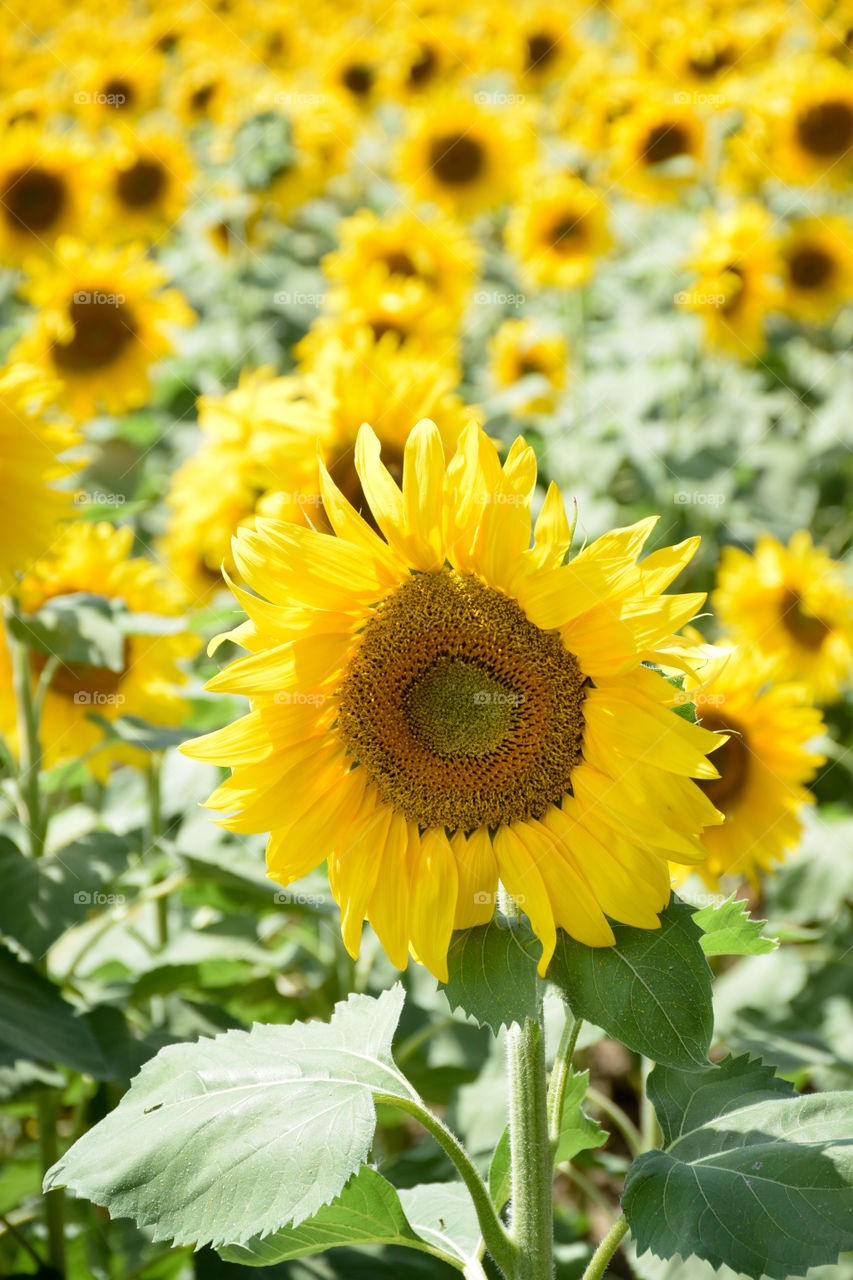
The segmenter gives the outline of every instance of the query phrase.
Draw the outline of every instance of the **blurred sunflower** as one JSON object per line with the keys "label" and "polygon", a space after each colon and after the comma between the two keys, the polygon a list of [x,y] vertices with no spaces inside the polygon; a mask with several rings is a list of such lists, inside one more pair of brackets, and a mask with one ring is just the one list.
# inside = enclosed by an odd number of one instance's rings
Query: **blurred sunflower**
{"label": "blurred sunflower", "polygon": [[360,429],[355,453],[360,484],[384,539],[359,518],[323,468],[320,478],[325,510],[337,537],[269,520],[237,535],[234,560],[251,591],[238,591],[249,618],[230,636],[251,650],[209,683],[251,697],[249,716],[183,748],[195,758],[232,766],[233,774],[208,800],[228,830],[271,831],[266,860],[271,877],[285,885],[328,859],[331,888],[341,906],[344,943],[355,956],[366,915],[394,965],[405,968],[409,950],[443,981],[452,931],[491,919],[498,880],[521,902],[543,946],[539,970],[545,973],[560,927],[589,946],[611,946],[615,938],[607,917],[652,930],[670,897],[669,858],[693,862],[703,858],[700,830],[720,816],[692,779],[717,776],[706,756],[722,739],[672,713],[676,689],[644,662],[687,661],[695,648],[671,634],[690,618],[704,597],[661,595],[696,550],[697,538],[635,562],[655,520],[605,535],[564,564],[571,537],[560,494],[552,485],[530,542],[536,455],[519,438],[502,466],[494,445],[472,425],[448,465],[438,428],[421,421],[406,440],[401,490],[381,461],[379,441],[368,425]]}
{"label": "blurred sunflower", "polygon": [[592,274],[600,258],[610,248],[612,241],[608,231],[606,210],[600,195],[579,179],[569,176],[560,176],[534,185],[531,193],[515,206],[510,216],[506,232],[507,245],[521,262],[524,274],[533,281],[562,288],[573,288],[585,282]]}
{"label": "blurred sunflower", "polygon": [[[332,306],[328,312],[323,312],[313,321],[307,334],[296,344],[295,353],[301,363],[314,364],[329,344],[353,344],[360,333],[367,330],[376,342],[386,337],[408,355],[415,357],[429,357],[435,365],[453,369],[457,380],[461,375],[459,360],[460,339],[458,314],[444,302],[429,298],[412,282],[409,288],[398,291],[366,292],[359,305],[345,307],[339,311]],[[330,303],[347,301],[331,294]]]}
{"label": "blurred sunflower", "polygon": [[[179,689],[187,681],[178,664],[198,651],[199,639],[180,627],[171,634],[126,634],[122,669],[114,670],[81,662],[59,662],[47,685],[42,707],[42,754],[45,767],[79,758],[102,741],[104,730],[87,717],[92,713],[111,721],[122,715],[134,715],[158,725],[176,725],[184,722],[190,709]],[[132,557],[133,529],[102,522],[77,521],[66,526],[46,555],[34,565],[20,585],[22,613],[32,615],[54,597],[80,592],[124,604],[130,612],[174,616],[182,614],[185,604],[181,590],[160,567],[141,557]],[[104,780],[113,761],[146,766],[148,753],[124,744],[113,744],[95,753],[89,766],[96,777]],[[14,751],[16,740],[16,718],[9,678],[0,680],[0,727]],[[40,677],[48,661],[44,655],[32,652],[33,682]],[[8,678],[11,663],[5,644],[0,644],[0,669]]]}
{"label": "blurred sunflower", "polygon": [[319,53],[318,62],[325,67],[322,83],[333,92],[341,95],[357,110],[366,110],[374,105],[381,80],[387,72],[387,62],[394,51],[380,25],[374,25],[365,33],[354,34],[351,28],[346,27],[335,35]]}
{"label": "blurred sunflower", "polygon": [[779,246],[785,292],[783,302],[784,309],[794,317],[819,321],[831,318],[837,309],[853,298],[853,229],[847,218],[827,216],[805,219],[793,224]]}
{"label": "blurred sunflower", "polygon": [[137,46],[123,38],[90,61],[81,74],[75,77],[76,87],[74,95],[75,110],[85,118],[95,115],[129,118],[141,116],[158,106],[163,70],[163,54],[156,48]]}
{"label": "blurred sunflower", "polygon": [[398,156],[398,177],[416,198],[444,206],[464,217],[513,199],[520,185],[522,168],[532,159],[535,149],[534,135],[521,121],[521,108],[495,110],[464,97],[445,96],[412,113]]}
{"label": "blurred sunflower", "polygon": [[107,237],[114,240],[129,240],[137,238],[155,238],[176,222],[188,199],[189,184],[193,174],[193,163],[188,149],[176,134],[148,127],[138,131],[124,130],[102,161],[103,208],[101,212],[102,224]]}
{"label": "blurred sunflower", "polygon": [[[709,858],[694,869],[713,891],[719,888],[721,876],[747,878],[757,892],[760,875],[796,846],[801,832],[800,810],[815,799],[806,787],[825,759],[808,746],[824,730],[820,712],[810,704],[803,686],[775,682],[773,660],[750,658],[748,652],[737,649],[725,656],[712,659],[699,676],[686,678],[684,692],[695,700],[701,726],[728,738],[710,755],[721,776],[699,783],[710,800],[727,818],[723,826],[707,829],[702,836]],[[684,878],[684,868],[677,868],[677,878]]]}
{"label": "blurred sunflower", "polygon": [[431,13],[426,20],[417,19],[412,21],[410,29],[403,35],[398,51],[398,62],[394,69],[394,78],[389,87],[389,93],[403,101],[412,100],[434,92],[439,88],[449,88],[463,76],[470,73],[480,61],[477,42],[445,13]]}
{"label": "blurred sunflower", "polygon": [[536,375],[540,389],[544,378],[545,388],[536,390],[514,403],[511,411],[517,414],[548,412],[553,409],[566,382],[566,372],[569,355],[567,339],[560,332],[546,328],[532,317],[504,320],[489,344],[489,372],[491,383],[499,389],[512,387],[523,379]]}
{"label": "blurred sunflower", "polygon": [[786,547],[768,533],[758,538],[753,555],[729,545],[722,550],[712,602],[721,622],[734,641],[776,661],[778,678],[804,685],[817,702],[827,704],[837,700],[850,679],[853,662],[853,592],[845,582],[840,564],[832,559],[824,549],[814,546],[809,532],[801,529],[793,535]]}
{"label": "blurred sunflower", "polygon": [[447,305],[458,315],[466,303],[479,266],[479,249],[459,224],[442,215],[423,219],[405,209],[380,217],[370,210],[364,209],[343,220],[336,227],[340,246],[322,259],[323,272],[336,288],[331,304],[336,310],[355,309],[363,305],[364,297],[380,293],[390,295],[389,310],[394,310],[393,299],[399,299],[399,311],[428,309],[435,304]]}
{"label": "blurred sunflower", "polygon": [[689,103],[664,101],[653,95],[640,98],[614,124],[611,133],[613,179],[637,196],[653,201],[675,198],[686,186],[697,182],[705,165],[706,127],[698,111]]}
{"label": "blurred sunflower", "polygon": [[508,21],[504,33],[504,58],[507,69],[516,76],[521,87],[526,90],[534,90],[563,76],[580,59],[581,51],[577,37],[572,33],[580,13],[570,6],[563,8],[548,4],[535,4],[523,7],[517,14],[507,13]]}
{"label": "blurred sunflower", "polygon": [[772,218],[767,210],[756,202],[745,202],[725,213],[709,212],[696,250],[689,264],[699,275],[690,290],[678,298],[680,303],[702,315],[709,345],[750,358],[758,356],[766,346],[764,327],[767,314],[781,299],[781,288],[778,277],[780,266]]}
{"label": "blurred sunflower", "polygon": [[25,256],[40,253],[48,254],[58,235],[67,232],[78,233],[84,228],[88,212],[87,206],[95,181],[90,150],[76,137],[55,135],[26,124],[20,124],[5,133],[3,152],[0,162],[0,257],[18,267]]}
{"label": "blurred sunflower", "polygon": [[53,538],[58,523],[73,515],[72,494],[54,487],[56,482],[74,471],[78,464],[63,459],[63,454],[80,440],[75,430],[45,417],[45,410],[58,393],[58,385],[47,382],[38,368],[17,363],[0,371],[0,475],[2,479],[3,530],[0,539],[0,593],[13,588],[16,574],[28,570],[32,562],[46,550]]}
{"label": "blurred sunflower", "polygon": [[292,426],[288,412],[294,400],[302,394],[300,385],[292,378],[274,376],[271,370],[263,368],[253,373],[243,372],[237,388],[221,396],[200,397],[198,419],[202,434],[202,447],[174,471],[166,501],[169,517],[159,552],[195,599],[203,603],[216,588],[223,586],[222,568],[233,575],[232,537],[240,527],[253,525],[256,514],[273,515],[282,519],[302,520],[306,509],[315,516],[317,491],[314,441],[308,441]]}
{"label": "blurred sunflower", "polygon": [[837,186],[846,186],[853,174],[853,85],[847,72],[840,70],[828,72],[826,64],[807,59],[799,70],[795,64],[787,69],[783,94],[781,85],[778,100],[771,99],[771,112],[774,122],[771,138],[773,164],[776,172],[786,181],[808,183],[823,179]]}
{"label": "blurred sunflower", "polygon": [[168,328],[190,324],[194,317],[183,296],[175,289],[161,290],[167,279],[165,272],[148,257],[139,243],[116,249],[93,249],[89,244],[63,237],[57,243],[55,257],[48,263],[32,261],[29,281],[21,290],[38,309],[30,329],[14,347],[11,358],[31,362],[63,382],[62,403],[80,420],[102,409],[115,414],[142,405],[148,397],[150,364],[173,350]]}

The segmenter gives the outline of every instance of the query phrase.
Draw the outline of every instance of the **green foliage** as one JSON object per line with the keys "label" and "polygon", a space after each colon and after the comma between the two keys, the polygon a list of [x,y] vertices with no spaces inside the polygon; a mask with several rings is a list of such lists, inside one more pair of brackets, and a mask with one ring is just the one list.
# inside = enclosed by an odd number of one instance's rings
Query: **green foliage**
{"label": "green foliage", "polygon": [[564,996],[575,1015],[591,1021],[635,1051],[666,1065],[690,1068],[705,1065],[712,1035],[711,974],[701,944],[701,932],[694,922],[692,908],[674,898],[660,918],[662,927],[654,931],[614,925],[615,947],[590,949],[560,931],[548,975]]}
{"label": "green foliage", "polygon": [[693,920],[704,932],[699,942],[707,955],[758,955],[770,953],[778,947],[778,940],[763,935],[765,920],[757,921],[751,918],[745,901],[735,901],[734,891],[722,904],[712,904],[694,913]]}
{"label": "green foliage", "polygon": [[502,1027],[535,1015],[538,996],[537,960],[541,952],[541,945],[526,923],[507,919],[497,914],[489,924],[455,933],[448,954],[449,981],[444,988],[451,1009],[460,1008],[482,1026],[488,1025],[496,1033]]}

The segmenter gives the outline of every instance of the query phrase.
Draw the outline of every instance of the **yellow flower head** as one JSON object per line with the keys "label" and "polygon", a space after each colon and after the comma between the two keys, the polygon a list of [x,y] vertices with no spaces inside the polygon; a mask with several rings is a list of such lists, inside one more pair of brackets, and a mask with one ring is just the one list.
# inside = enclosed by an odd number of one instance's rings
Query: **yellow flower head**
{"label": "yellow flower head", "polygon": [[25,123],[3,132],[3,153],[0,157],[0,257],[18,267],[26,256],[41,254],[49,257],[58,236],[64,233],[78,233],[85,227],[88,214],[87,203],[96,184],[91,152],[79,139],[51,134]]}
{"label": "yellow flower head", "polygon": [[135,130],[125,127],[101,160],[101,188],[100,227],[105,238],[117,242],[143,238],[157,239],[176,222],[189,198],[189,186],[193,173],[193,163],[187,147],[175,134],[145,126]]}
{"label": "yellow flower head", "polygon": [[[159,725],[177,725],[186,719],[189,708],[179,689],[187,682],[177,663],[196,652],[199,639],[183,630],[171,635],[128,634],[125,640],[123,665],[120,671],[76,662],[59,661],[47,687],[42,707],[42,752],[46,768],[81,756],[102,741],[103,729],[87,717],[91,713],[109,721],[130,714]],[[21,583],[20,598],[24,615],[34,614],[52,598],[78,592],[123,602],[132,613],[176,615],[184,611],[183,593],[160,567],[143,558],[132,557],[133,529],[102,522],[78,521],[67,525],[45,556],[33,566]],[[0,644],[0,665],[6,678],[0,681],[0,727],[14,748],[16,740],[15,709],[10,690],[10,659],[5,644]],[[146,754],[140,749],[117,743],[96,752],[90,766],[97,777],[104,778],[112,761],[145,765]],[[39,678],[48,661],[44,655],[32,652],[33,681]]]}
{"label": "yellow flower head", "polygon": [[506,238],[509,247],[521,261],[524,274],[533,282],[565,288],[573,288],[585,282],[592,274],[600,257],[609,249],[612,242],[607,227],[606,209],[600,195],[579,179],[569,176],[559,176],[533,186],[532,192],[514,208],[507,227]]}
{"label": "yellow flower head", "polygon": [[845,187],[853,174],[853,85],[848,72],[841,69],[831,70],[828,64],[806,59],[798,75],[793,67],[786,68],[785,84],[771,98],[769,105],[771,160],[774,169],[785,181],[809,184],[822,180],[834,186]]}
{"label": "yellow flower head", "polygon": [[73,471],[76,465],[63,459],[63,454],[79,441],[74,431],[46,417],[47,405],[58,394],[58,386],[45,382],[40,369],[18,363],[0,371],[0,475],[2,479],[3,532],[0,536],[0,591],[6,592],[14,585],[16,574],[27,571],[35,559],[44,553],[55,535],[57,524],[73,515],[72,495],[54,487],[55,482]]}
{"label": "yellow flower head", "polygon": [[530,504],[536,482],[536,455],[520,438],[502,466],[495,446],[472,424],[448,463],[438,427],[426,420],[415,427],[405,444],[400,488],[381,461],[379,439],[368,425],[360,429],[355,456],[360,485],[381,537],[356,513],[323,467],[320,476],[324,507],[335,536],[266,519],[236,537],[234,561],[249,589],[237,592],[249,619],[230,635],[250,651],[210,681],[210,688],[248,695],[252,710],[238,723],[186,746],[187,754],[234,768],[208,801],[231,831],[270,831],[267,855],[270,877],[286,885],[327,859],[346,947],[356,955],[366,916],[395,966],[405,967],[409,948],[439,978],[446,979],[450,933],[491,919],[498,879],[522,904],[543,946],[539,969],[544,973],[555,947],[557,925],[591,947],[614,943],[609,918],[652,930],[670,897],[669,858],[691,863],[702,859],[701,830],[720,816],[693,780],[717,776],[706,756],[722,739],[672,712],[678,690],[646,663],[682,664],[696,649],[673,635],[696,612],[704,596],[660,594],[694,554],[698,538],[637,560],[655,520],[608,533],[565,563],[571,534],[559,491],[553,485],[532,531]]}
{"label": "yellow flower head", "polygon": [[783,303],[785,310],[796,318],[819,321],[831,318],[835,311],[853,298],[853,228],[848,220],[842,217],[824,216],[798,221],[791,226],[780,247],[782,273],[785,289]]}
{"label": "yellow flower head", "polygon": [[55,256],[49,263],[33,260],[25,295],[38,309],[30,329],[16,345],[11,356],[40,366],[49,377],[63,379],[63,404],[81,420],[101,409],[116,413],[143,405],[149,393],[148,370],[153,361],[172,351],[169,327],[190,324],[195,317],[177,290],[161,290],[168,277],[149,257],[140,243],[117,249],[95,249],[79,241],[63,238],[58,241]]}
{"label": "yellow flower head", "polygon": [[773,660],[751,658],[747,647],[710,660],[697,676],[686,679],[684,692],[695,700],[700,724],[713,732],[729,736],[710,756],[721,777],[700,783],[711,802],[726,816],[724,825],[706,829],[702,839],[708,851],[708,860],[694,868],[713,891],[719,888],[721,877],[747,878],[757,890],[760,872],[768,870],[798,843],[801,830],[800,810],[814,799],[806,786],[825,759],[808,746],[823,730],[822,716],[811,704],[803,686],[775,681]]}
{"label": "yellow flower head", "polygon": [[705,161],[706,129],[702,116],[693,104],[673,101],[674,94],[663,100],[655,95],[640,98],[631,109],[617,119],[612,130],[612,178],[636,195],[649,200],[665,200],[674,198],[687,186],[696,182],[701,175]]}
{"label": "yellow flower head", "polygon": [[567,339],[560,333],[544,327],[532,317],[504,320],[489,346],[489,369],[492,383],[499,389],[511,387],[524,378],[535,375],[547,382],[547,389],[533,392],[514,406],[514,412],[518,414],[546,412],[552,410],[566,382],[566,371],[569,355]]}
{"label": "yellow flower head", "polygon": [[853,591],[845,582],[840,565],[821,548],[814,546],[810,533],[801,529],[792,536],[787,547],[767,533],[757,540],[753,555],[734,547],[723,548],[712,602],[724,628],[736,641],[774,660],[779,678],[804,685],[817,702],[825,704],[837,700],[848,681],[853,667]]}

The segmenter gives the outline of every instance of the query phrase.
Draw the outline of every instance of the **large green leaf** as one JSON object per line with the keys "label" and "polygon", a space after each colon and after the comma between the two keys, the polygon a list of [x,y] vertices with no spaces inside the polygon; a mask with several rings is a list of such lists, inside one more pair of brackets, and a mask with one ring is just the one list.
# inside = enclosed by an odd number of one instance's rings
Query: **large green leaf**
{"label": "large green leaf", "polygon": [[462,1183],[442,1183],[422,1185],[407,1191],[399,1191],[371,1167],[365,1166],[347,1184],[339,1196],[297,1226],[283,1228],[263,1238],[221,1248],[218,1253],[227,1261],[249,1266],[273,1265],[343,1245],[394,1244],[419,1249],[439,1257],[460,1269],[480,1252],[480,1236],[475,1212],[469,1195]]}
{"label": "large green leaf", "polygon": [[0,1065],[10,1067],[20,1059],[54,1063],[103,1079],[110,1074],[86,1019],[65,1000],[51,982],[5,949],[0,947]]}
{"label": "large green leaf", "polygon": [[[587,1092],[589,1077],[589,1071],[576,1073],[571,1070],[565,1092],[560,1134],[554,1159],[556,1164],[570,1161],[583,1150],[595,1149],[607,1141],[609,1135],[584,1110],[582,1105]],[[500,1209],[510,1200],[511,1190],[510,1149],[509,1129],[505,1128],[495,1150],[490,1167],[489,1178],[490,1195]]]}
{"label": "large green leaf", "polygon": [[452,1009],[459,1008],[476,1019],[481,1026],[488,1025],[496,1033],[501,1028],[537,1015],[537,961],[541,953],[541,944],[524,922],[512,922],[497,915],[489,924],[454,933],[448,953],[448,981],[444,989]]}
{"label": "large green leaf", "polygon": [[763,935],[764,920],[754,920],[750,917],[746,901],[734,901],[734,892],[723,903],[710,905],[694,913],[693,919],[703,932],[700,942],[706,955],[757,955],[769,953],[778,947],[778,940]]}
{"label": "large green leaf", "polygon": [[329,1024],[257,1025],[249,1032],[231,1030],[213,1039],[167,1047],[143,1068],[116,1110],[80,1139],[47,1174],[46,1187],[64,1186],[108,1208],[113,1216],[132,1216],[139,1225],[154,1225],[154,1239],[186,1243],[237,1244],[290,1224],[298,1225],[338,1195],[367,1157],[375,1129],[374,1095],[415,1096],[391,1058],[391,1041],[401,1010],[404,991],[399,984],[376,999],[358,994],[337,1005]]}
{"label": "large green leaf", "polygon": [[835,1262],[841,1252],[853,1248],[853,1094],[843,1092],[790,1097],[790,1086],[775,1080],[762,1064],[729,1058],[721,1067],[695,1073],[653,1072],[650,1087],[669,1146],[643,1154],[629,1169],[622,1203],[638,1249],[664,1258],[694,1255],[715,1266],[726,1265],[749,1276],[783,1280],[804,1274],[810,1267]]}
{"label": "large green leaf", "polygon": [[33,614],[11,619],[9,625],[14,635],[36,650],[50,656],[56,656],[68,663],[92,665],[120,673],[125,664],[125,635],[116,618],[117,611],[126,609],[123,603],[87,593],[73,593],[54,597]]}
{"label": "large green leaf", "polygon": [[0,933],[16,951],[29,958],[41,959],[54,941],[69,928],[84,921],[90,911],[110,905],[117,897],[106,890],[125,867],[132,843],[129,839],[110,832],[97,830],[88,833],[54,854],[35,859],[21,853],[11,841],[0,835]]}
{"label": "large green leaf", "polygon": [[710,969],[701,946],[701,931],[692,921],[693,908],[675,899],[660,916],[660,930],[641,929],[618,924],[613,926],[616,941],[613,947],[590,948],[559,931],[557,945],[548,975],[565,997],[574,1014],[592,1022],[631,1049],[661,1063],[677,1067],[700,1067],[705,1065],[713,1031]]}

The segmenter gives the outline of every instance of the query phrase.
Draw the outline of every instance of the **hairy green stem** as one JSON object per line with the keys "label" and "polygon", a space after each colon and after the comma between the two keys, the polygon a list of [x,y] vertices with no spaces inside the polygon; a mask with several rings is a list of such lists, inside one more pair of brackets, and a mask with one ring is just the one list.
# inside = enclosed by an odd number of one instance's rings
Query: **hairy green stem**
{"label": "hairy green stem", "polygon": [[11,623],[22,619],[20,604],[15,596],[6,597],[4,604],[8,642],[11,657],[18,737],[18,787],[29,836],[30,850],[33,857],[39,858],[44,852],[46,831],[46,818],[39,785],[41,758],[37,707],[34,701],[28,648],[13,632]]}
{"label": "hairy green stem", "polygon": [[455,1165],[473,1201],[485,1246],[493,1259],[508,1280],[513,1280],[520,1274],[517,1267],[517,1250],[501,1221],[484,1182],[467,1152],[449,1128],[416,1098],[406,1098],[393,1094],[375,1094],[375,1101],[384,1102],[403,1110],[417,1119],[435,1139]]}
{"label": "hairy green stem", "polygon": [[544,1035],[540,1019],[526,1018],[523,1025],[515,1024],[507,1032],[507,1048],[509,1075],[511,1202],[511,1233],[520,1254],[516,1280],[551,1280],[553,1273],[553,1161],[549,1127]]}
{"label": "hairy green stem", "polygon": [[621,1214],[599,1245],[589,1263],[583,1275],[582,1280],[601,1280],[605,1277],[608,1265],[629,1229],[627,1221]]}
{"label": "hairy green stem", "polygon": [[570,1075],[573,1056],[583,1020],[576,1017],[568,1010],[548,1088],[547,1105],[549,1135],[552,1151],[552,1156],[556,1156],[556,1152],[561,1130],[566,1086]]}

